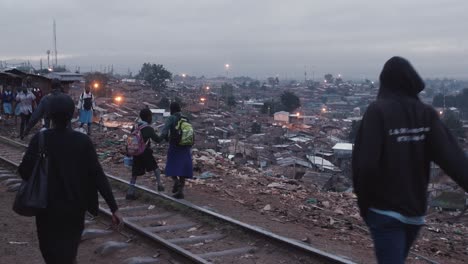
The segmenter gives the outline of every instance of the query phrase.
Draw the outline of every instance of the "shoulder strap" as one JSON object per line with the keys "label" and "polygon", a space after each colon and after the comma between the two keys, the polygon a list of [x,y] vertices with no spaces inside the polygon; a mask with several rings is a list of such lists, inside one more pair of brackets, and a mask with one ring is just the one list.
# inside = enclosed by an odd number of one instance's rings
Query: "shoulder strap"
{"label": "shoulder strap", "polygon": [[135,131],[138,131],[139,132],[144,128],[148,126],[148,124],[142,125],[141,126],[137,124],[136,125]]}

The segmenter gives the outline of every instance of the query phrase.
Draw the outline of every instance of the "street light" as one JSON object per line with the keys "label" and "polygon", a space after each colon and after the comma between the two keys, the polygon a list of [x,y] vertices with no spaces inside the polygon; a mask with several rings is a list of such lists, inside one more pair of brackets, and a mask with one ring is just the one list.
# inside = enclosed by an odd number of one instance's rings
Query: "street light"
{"label": "street light", "polygon": [[226,76],[227,78],[228,76],[230,66],[230,64],[225,64]]}
{"label": "street light", "polygon": [[113,99],[118,103],[121,103],[123,99],[123,97],[122,96],[118,96]]}
{"label": "street light", "polygon": [[93,86],[96,90],[97,89],[99,88],[99,83],[95,82]]}

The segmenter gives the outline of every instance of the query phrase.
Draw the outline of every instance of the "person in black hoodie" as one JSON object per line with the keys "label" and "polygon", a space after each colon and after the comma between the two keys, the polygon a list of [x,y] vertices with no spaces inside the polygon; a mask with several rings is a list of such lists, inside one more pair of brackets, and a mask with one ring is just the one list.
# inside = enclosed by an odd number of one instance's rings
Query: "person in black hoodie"
{"label": "person in black hoodie", "polygon": [[98,191],[102,196],[113,214],[113,223],[117,225],[122,222],[111,188],[99,162],[93,144],[88,136],[73,130],[67,126],[72,118],[75,106],[73,101],[68,95],[62,94],[50,98],[50,103],[48,115],[52,122],[52,128],[44,131],[34,135],[19,167],[18,171],[23,180],[28,180],[33,170],[38,152],[38,142],[40,133],[44,133],[44,144],[48,158],[47,207],[36,216],[36,224],[40,250],[44,259],[47,264],[70,264],[74,262],[84,226],[84,219],[86,210],[95,216],[98,212]]}
{"label": "person in black hoodie", "polygon": [[454,137],[441,121],[437,112],[430,106],[426,105],[419,100],[418,95],[424,88],[424,82],[409,62],[402,57],[394,57],[386,62],[380,75],[380,87],[377,100],[369,105],[358,130],[353,152],[352,168],[354,190],[357,196],[361,215],[366,222],[372,235],[377,259],[379,263],[404,263],[410,249],[424,220],[427,206],[427,194],[430,172],[430,163],[435,162],[456,182],[466,191],[468,191],[468,160]]}

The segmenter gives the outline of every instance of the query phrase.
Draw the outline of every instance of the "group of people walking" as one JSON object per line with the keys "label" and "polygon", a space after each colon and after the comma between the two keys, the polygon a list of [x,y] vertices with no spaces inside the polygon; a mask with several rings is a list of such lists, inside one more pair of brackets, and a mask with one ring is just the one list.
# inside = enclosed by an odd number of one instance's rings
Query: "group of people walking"
{"label": "group of people walking", "polygon": [[182,117],[180,105],[176,102],[170,103],[170,116],[166,121],[159,137],[153,128],[148,125],[152,123],[152,114],[150,109],[145,108],[140,111],[140,120],[134,129],[139,130],[146,145],[145,149],[142,154],[133,157],[131,185],[127,193],[126,198],[130,200],[135,198],[135,190],[134,186],[136,182],[137,177],[145,174],[145,172],[153,172],[156,179],[157,187],[158,192],[165,190],[161,182],[160,176],[161,172],[153,155],[153,151],[151,148],[151,141],[159,143],[164,139],[169,142],[165,171],[165,175],[172,178],[174,184],[172,190],[173,196],[178,199],[183,199],[184,195],[185,179],[193,177],[191,146],[179,146],[171,136],[171,131],[174,135],[174,130],[178,120]]}
{"label": "group of people walking", "polygon": [[9,119],[15,116],[15,122],[18,116],[19,116],[21,120],[20,124],[19,137],[23,140],[26,126],[29,121],[33,112],[39,103],[42,97],[42,91],[38,88],[32,87],[30,79],[26,79],[21,87],[17,88],[16,91],[13,91],[10,86],[5,87],[0,96],[0,99],[3,107],[2,108],[5,119]]}
{"label": "group of people walking", "polygon": [[[47,114],[49,102],[52,96],[55,96],[63,93],[67,93],[66,88],[61,85],[59,80],[56,79],[52,80],[50,96],[46,96],[43,99],[42,91],[40,88],[32,87],[30,79],[26,79],[21,87],[13,91],[10,86],[6,86],[0,96],[0,100],[2,104],[2,108],[5,119],[17,118],[19,116],[21,120],[18,136],[23,139],[37,123],[43,119],[44,120],[43,127],[48,129],[50,126],[50,120]],[[91,127],[93,115],[93,111],[95,108],[95,102],[94,97],[90,90],[90,86],[86,84],[85,91],[80,95],[77,106],[79,114],[80,128],[87,124],[87,134],[91,135]]]}

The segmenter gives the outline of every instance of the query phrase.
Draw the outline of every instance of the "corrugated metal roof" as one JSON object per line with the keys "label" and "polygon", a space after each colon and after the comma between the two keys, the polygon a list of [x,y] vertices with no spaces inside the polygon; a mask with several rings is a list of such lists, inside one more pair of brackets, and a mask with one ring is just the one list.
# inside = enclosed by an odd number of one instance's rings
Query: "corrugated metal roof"
{"label": "corrugated metal roof", "polygon": [[83,76],[84,75],[70,72],[51,72],[46,75],[46,77],[53,79],[58,79],[61,81],[81,81],[83,80]]}
{"label": "corrugated metal roof", "polygon": [[353,144],[349,143],[338,143],[331,149],[336,150],[347,150],[351,151],[353,148]]}
{"label": "corrugated metal roof", "polygon": [[308,160],[314,165],[320,168],[321,168],[334,171],[341,171],[339,168],[334,165],[329,161],[320,157],[311,155],[307,155]]}
{"label": "corrugated metal roof", "polygon": [[308,162],[304,160],[294,157],[287,157],[283,158],[280,158],[276,160],[276,161],[279,166],[284,167],[294,165],[298,165],[309,168],[312,168],[311,164]]}

